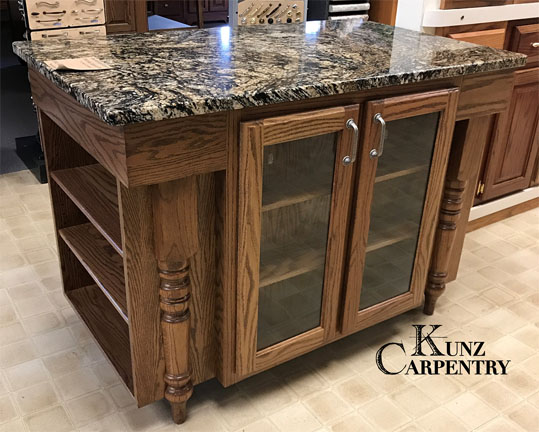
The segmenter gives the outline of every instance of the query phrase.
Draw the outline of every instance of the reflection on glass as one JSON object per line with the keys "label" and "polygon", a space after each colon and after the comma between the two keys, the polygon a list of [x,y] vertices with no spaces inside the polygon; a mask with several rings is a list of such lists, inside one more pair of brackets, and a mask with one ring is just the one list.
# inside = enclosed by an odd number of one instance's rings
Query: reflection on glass
{"label": "reflection on glass", "polygon": [[336,133],[318,136],[264,147],[262,210],[260,271],[259,280],[260,291],[259,296],[257,350],[262,349],[319,326],[320,322],[324,272],[336,146]]}
{"label": "reflection on glass", "polygon": [[371,214],[366,259],[362,284],[359,310],[364,309],[409,291],[428,180],[431,161],[438,127],[439,112],[420,116],[388,122],[384,154],[378,161]]}

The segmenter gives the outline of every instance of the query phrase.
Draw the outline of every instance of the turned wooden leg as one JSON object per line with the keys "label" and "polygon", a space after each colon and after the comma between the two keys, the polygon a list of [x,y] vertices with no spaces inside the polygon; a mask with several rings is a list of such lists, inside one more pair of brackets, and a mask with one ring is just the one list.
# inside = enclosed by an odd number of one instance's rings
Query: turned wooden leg
{"label": "turned wooden leg", "polygon": [[158,269],[161,281],[160,286],[161,327],[162,327],[165,362],[165,373],[164,380],[166,384],[165,397],[171,404],[172,415],[175,423],[183,423],[186,418],[186,404],[193,391],[193,386],[190,375],[189,356],[190,315],[189,304],[191,288],[189,274],[189,258],[195,254],[198,248],[197,206],[195,178],[191,177],[155,186],[153,200],[155,240],[155,247],[158,264]]}
{"label": "turned wooden leg", "polygon": [[434,311],[435,305],[437,300],[444,291],[450,262],[452,248],[454,243],[457,225],[460,215],[462,207],[462,199],[466,186],[466,182],[447,180],[445,186],[435,238],[435,247],[431,262],[425,294],[424,314],[432,315]]}

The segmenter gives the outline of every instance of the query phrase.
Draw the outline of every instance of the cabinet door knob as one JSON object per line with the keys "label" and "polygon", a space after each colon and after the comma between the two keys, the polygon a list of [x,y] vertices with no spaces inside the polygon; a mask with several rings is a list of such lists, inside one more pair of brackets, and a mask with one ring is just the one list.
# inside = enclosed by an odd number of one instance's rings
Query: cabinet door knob
{"label": "cabinet door knob", "polygon": [[535,42],[531,43],[531,46],[534,48],[539,48],[539,42]]}
{"label": "cabinet door knob", "polygon": [[370,158],[372,159],[381,157],[383,155],[385,138],[386,134],[386,123],[384,119],[383,118],[381,113],[377,113],[373,118],[375,122],[379,122],[381,125],[381,132],[379,144],[377,149],[371,149],[369,153]]}
{"label": "cabinet door knob", "polygon": [[353,140],[352,155],[347,155],[343,157],[342,161],[343,165],[347,166],[355,162],[357,156],[357,152],[359,137],[359,131],[358,127],[352,118],[349,118],[346,123],[346,127],[353,130]]}

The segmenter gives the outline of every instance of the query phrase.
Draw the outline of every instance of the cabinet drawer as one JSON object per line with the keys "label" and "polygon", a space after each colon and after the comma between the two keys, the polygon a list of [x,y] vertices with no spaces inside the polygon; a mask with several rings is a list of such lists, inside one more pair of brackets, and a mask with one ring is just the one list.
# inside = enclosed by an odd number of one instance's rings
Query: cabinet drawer
{"label": "cabinet drawer", "polygon": [[454,39],[464,41],[481,45],[487,46],[498,49],[503,49],[505,37],[505,29],[501,28],[502,29],[497,29],[469,32],[448,34],[449,37]]}
{"label": "cabinet drawer", "polygon": [[530,24],[515,27],[513,31],[509,48],[510,50],[525,54],[529,57],[527,63],[529,65],[538,61],[539,61],[539,24]]}

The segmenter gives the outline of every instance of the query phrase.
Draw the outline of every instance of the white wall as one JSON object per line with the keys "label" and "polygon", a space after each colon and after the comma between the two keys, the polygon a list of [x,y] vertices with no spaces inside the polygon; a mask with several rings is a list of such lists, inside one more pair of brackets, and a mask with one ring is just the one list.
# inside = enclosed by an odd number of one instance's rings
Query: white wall
{"label": "white wall", "polygon": [[423,18],[423,13],[426,8],[433,9],[439,9],[440,0],[399,0],[397,9],[396,22],[395,26],[417,31],[424,31],[421,25]]}

